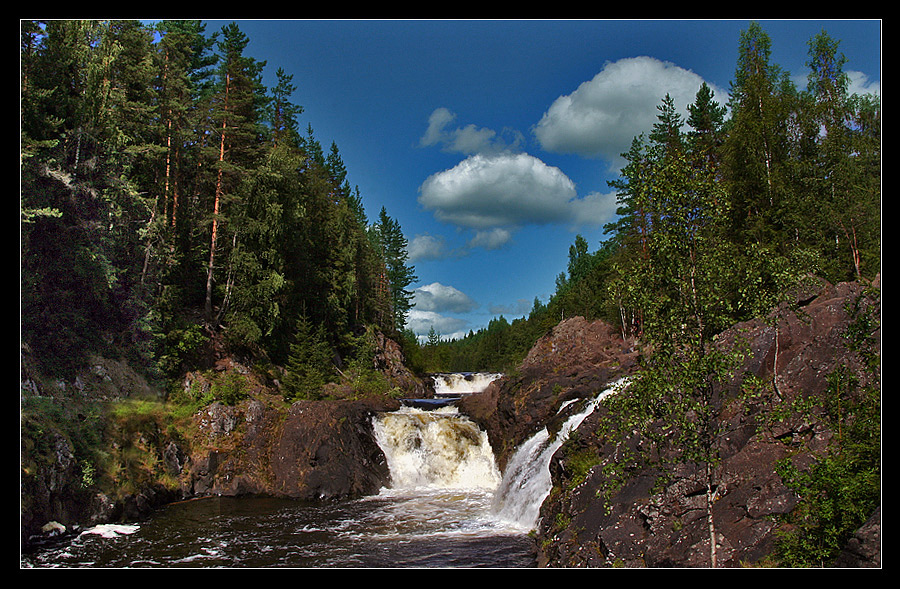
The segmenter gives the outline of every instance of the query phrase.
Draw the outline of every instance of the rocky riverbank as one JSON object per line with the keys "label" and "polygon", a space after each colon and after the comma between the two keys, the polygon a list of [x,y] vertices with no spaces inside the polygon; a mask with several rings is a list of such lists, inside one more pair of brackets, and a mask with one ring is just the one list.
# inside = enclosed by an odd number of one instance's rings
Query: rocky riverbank
{"label": "rocky riverbank", "polygon": [[[29,371],[26,357],[23,378],[20,493],[22,547],[47,542],[95,524],[136,520],[169,502],[213,495],[226,496],[257,495],[314,500],[330,500],[375,494],[390,479],[385,459],[373,436],[370,419],[376,412],[396,410],[401,405],[393,392],[403,390],[405,396],[429,394],[426,385],[402,366],[402,355],[396,343],[379,335],[375,366],[396,389],[390,393],[361,395],[349,385],[328,385],[332,400],[300,401],[285,405],[275,380],[254,372],[232,358],[219,358],[212,370],[187,373],[181,384],[185,391],[208,391],[218,382],[239,382],[247,397],[233,404],[214,402],[184,416],[160,401],[162,395],[124,364],[98,358],[71,383],[44,381]],[[93,462],[85,459],[88,442],[95,449]]]}
{"label": "rocky riverbank", "polygon": [[[133,415],[124,422],[95,422],[83,404],[56,403],[73,411],[62,419],[100,428],[125,482],[114,489],[92,475],[79,457],[80,443],[64,431],[23,419],[21,493],[23,546],[94,524],[138,519],[163,503],[212,495],[265,495],[315,500],[350,498],[376,493],[389,479],[385,458],[372,436],[371,415],[400,407],[395,395],[352,396],[352,390],[332,390],[334,400],[284,403],[271,379],[253,373],[232,359],[219,358],[215,374],[239,374],[250,387],[249,397],[232,405],[216,402],[188,416],[176,417],[163,411]],[[713,510],[718,567],[765,566],[786,515],[798,506],[799,498],[778,473],[778,465],[788,458],[800,470],[808,469],[840,434],[820,411],[776,413],[800,400],[819,408],[825,405],[829,375],[846,365],[860,386],[879,385],[880,374],[865,370],[864,351],[851,343],[863,310],[880,318],[879,284],[830,284],[767,317],[739,325],[718,337],[722,346],[740,337],[750,349],[739,377],[719,392],[716,410],[718,437]],[[710,561],[710,521],[705,505],[706,474],[697,463],[672,464],[662,485],[658,463],[621,463],[612,495],[609,465],[617,462],[621,445],[646,446],[647,438],[611,439],[601,425],[607,408],[602,405],[586,419],[552,460],[553,491],[544,504],[536,540],[539,565],[547,567],[706,567]],[[613,381],[636,372],[639,362],[635,346],[609,325],[576,317],[564,321],[539,340],[516,371],[492,383],[484,393],[464,398],[458,407],[486,430],[501,469],[519,444],[546,425],[552,432],[560,423],[559,408],[568,401],[594,396]],[[126,389],[146,398],[155,395],[151,387],[121,365],[98,361],[73,384],[51,392],[23,371],[28,399],[119,395]],[[835,561],[827,566],[880,567],[880,506]],[[428,385],[405,369],[398,346],[380,337],[376,366],[407,396],[429,396]],[[184,387],[208,386],[209,374],[191,373],[185,377]],[[763,384],[764,394],[745,395],[748,376]],[[878,345],[874,352],[880,357],[880,326],[863,335]]]}

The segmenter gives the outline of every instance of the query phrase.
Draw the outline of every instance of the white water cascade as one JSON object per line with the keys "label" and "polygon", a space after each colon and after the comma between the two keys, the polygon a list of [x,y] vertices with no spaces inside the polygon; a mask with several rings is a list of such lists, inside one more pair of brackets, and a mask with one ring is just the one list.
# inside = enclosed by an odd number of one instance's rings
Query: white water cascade
{"label": "white water cascade", "polygon": [[436,397],[454,397],[482,392],[492,382],[502,376],[502,374],[496,373],[477,373],[445,373],[432,375]]}
{"label": "white water cascade", "polygon": [[[513,522],[526,529],[533,529],[538,525],[541,504],[551,491],[552,484],[549,466],[552,456],[568,438],[571,432],[579,426],[593,411],[603,398],[622,389],[626,383],[626,379],[621,379],[613,383],[593,399],[588,400],[582,408],[568,418],[555,436],[551,437],[546,427],[539,431],[520,446],[509,460],[501,483],[495,493],[493,508],[498,517]],[[567,408],[569,403],[560,408],[560,412]]]}
{"label": "white water cascade", "polygon": [[[564,426],[552,439],[545,428],[523,444],[511,458],[504,474],[499,473],[486,433],[453,406],[433,410],[405,407],[398,411],[377,416],[373,423],[376,439],[386,456],[392,479],[390,487],[382,490],[381,496],[403,497],[407,503],[419,505],[422,510],[439,506],[443,517],[459,517],[467,520],[456,528],[496,533],[524,533],[537,526],[540,507],[551,488],[549,462],[553,454],[605,396],[620,389],[623,383],[619,381],[588,402],[567,420]],[[459,384],[464,378],[445,380]],[[481,381],[491,382],[496,376]]]}
{"label": "white water cascade", "polygon": [[376,420],[374,429],[377,441],[385,452],[392,479],[391,489],[442,489],[455,488],[478,489],[495,489],[500,481],[500,474],[495,464],[493,453],[485,432],[481,430],[472,421],[458,414],[456,407],[446,407],[429,411],[410,407],[404,407],[398,411],[382,415]]}

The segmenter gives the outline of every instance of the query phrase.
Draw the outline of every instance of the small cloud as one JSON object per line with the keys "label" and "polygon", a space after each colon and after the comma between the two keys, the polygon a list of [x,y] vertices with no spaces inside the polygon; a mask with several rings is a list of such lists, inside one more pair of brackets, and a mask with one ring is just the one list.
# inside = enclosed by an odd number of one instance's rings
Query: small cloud
{"label": "small cloud", "polygon": [[420,140],[420,145],[427,147],[435,145],[445,140],[445,134],[444,127],[455,119],[455,115],[446,108],[437,108],[429,117],[428,126],[424,135]]}
{"label": "small cloud", "polygon": [[480,128],[471,123],[463,127],[447,128],[456,118],[455,114],[445,108],[441,107],[432,112],[429,118],[428,126],[420,141],[421,146],[426,147],[441,145],[443,151],[460,153],[468,155],[479,153],[493,153],[517,149],[524,139],[521,133],[506,128],[503,132],[505,137],[500,135],[494,130],[487,128]]}
{"label": "small cloud", "polygon": [[476,155],[468,157],[453,168],[429,176],[420,188],[419,202],[427,209],[432,210],[440,220],[468,228],[481,229],[546,220],[546,215],[559,216],[555,206],[566,202],[575,196],[574,184],[559,169],[548,166],[536,158],[525,154],[504,154],[495,156]]}
{"label": "small cloud", "polygon": [[474,237],[467,243],[470,248],[480,247],[489,250],[495,250],[502,247],[511,240],[512,234],[510,230],[503,228],[493,228],[488,230],[478,231]]}
{"label": "small cloud", "polygon": [[515,304],[509,305],[497,304],[489,306],[489,310],[492,315],[502,315],[516,317],[528,315],[532,310],[534,305],[534,301],[529,301],[525,299],[518,299]]}
{"label": "small cloud", "polygon": [[439,236],[435,236],[426,233],[413,237],[408,246],[407,251],[410,261],[441,260],[459,256],[459,252],[451,251],[448,247],[444,238]]}
{"label": "small cloud", "polygon": [[416,309],[421,311],[467,313],[477,308],[478,304],[466,294],[453,287],[434,282],[414,290],[413,302]]}

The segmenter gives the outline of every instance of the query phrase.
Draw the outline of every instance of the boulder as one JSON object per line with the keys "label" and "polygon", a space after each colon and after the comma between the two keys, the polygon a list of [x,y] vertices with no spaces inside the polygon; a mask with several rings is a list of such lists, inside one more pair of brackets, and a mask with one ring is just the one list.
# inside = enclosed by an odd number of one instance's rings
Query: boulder
{"label": "boulder", "polygon": [[268,406],[257,398],[233,407],[211,406],[197,416],[198,432],[185,467],[186,487],[192,496],[211,495],[237,496],[252,494],[307,499],[328,499],[356,497],[377,492],[390,478],[385,459],[373,436],[370,419],[377,412],[396,408],[400,403],[390,400],[364,401],[296,401],[286,411],[275,403]]}

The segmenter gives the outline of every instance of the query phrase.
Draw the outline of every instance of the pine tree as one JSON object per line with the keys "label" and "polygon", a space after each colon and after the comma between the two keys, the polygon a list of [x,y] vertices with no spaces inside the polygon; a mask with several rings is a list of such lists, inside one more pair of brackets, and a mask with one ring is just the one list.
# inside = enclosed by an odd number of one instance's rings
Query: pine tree
{"label": "pine tree", "polygon": [[242,232],[231,255],[234,276],[230,305],[225,314],[228,338],[233,345],[253,349],[262,346],[269,356],[280,361],[286,357],[288,336],[295,314],[292,295],[297,277],[292,273],[290,237],[302,231],[303,197],[300,171],[305,159],[300,149],[296,117],[303,109],[291,103],[292,79],[279,69],[278,84],[273,92],[268,114],[272,140],[266,147],[264,157],[255,167],[244,172],[237,192],[239,205],[235,210],[234,223]]}
{"label": "pine tree", "polygon": [[684,123],[683,118],[678,112],[673,100],[670,95],[666,94],[657,108],[659,112],[657,119],[650,132],[649,136],[650,142],[665,152],[683,151],[685,147],[685,140],[682,130]]}
{"label": "pine tree", "polygon": [[[229,202],[240,180],[241,173],[255,165],[260,147],[258,126],[262,110],[262,89],[260,81],[261,69],[265,64],[243,55],[248,41],[235,22],[222,28],[222,39],[218,45],[221,59],[219,72],[220,86],[214,105],[213,118],[217,124],[217,149],[213,195],[209,252],[206,280],[204,310],[208,321],[218,320],[212,316],[214,279],[216,267],[216,256],[220,247],[220,225],[227,219]],[[232,282],[232,268],[226,274],[226,279],[218,316],[226,310]],[[230,237],[233,244],[238,238],[236,227],[232,227]]]}
{"label": "pine tree", "polygon": [[285,237],[296,230],[296,210],[301,198],[299,177],[296,171],[303,160],[298,151],[282,144],[270,149],[265,158],[257,167],[246,172],[238,192],[241,204],[234,213],[233,222],[240,227],[240,237],[231,253],[233,280],[230,303],[225,315],[228,339],[235,345],[252,349],[262,346],[280,358],[284,348],[282,341],[291,316],[290,307],[291,278],[288,263],[289,254],[285,248]]}
{"label": "pine tree", "polygon": [[290,347],[290,354],[288,358],[283,386],[283,397],[289,401],[299,399],[321,399],[323,386],[333,380],[333,369],[331,363],[331,352],[327,344],[323,326],[311,323],[305,316],[301,315],[296,324],[294,340]]}

